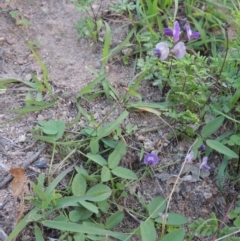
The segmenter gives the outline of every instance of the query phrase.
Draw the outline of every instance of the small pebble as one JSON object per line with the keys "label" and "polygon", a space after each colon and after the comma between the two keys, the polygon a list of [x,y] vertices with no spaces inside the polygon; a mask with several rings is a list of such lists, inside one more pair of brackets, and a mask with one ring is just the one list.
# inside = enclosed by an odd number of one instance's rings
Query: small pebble
{"label": "small pebble", "polygon": [[34,165],[35,166],[40,169],[44,169],[48,168],[48,165],[46,161],[42,160],[39,160],[35,162]]}
{"label": "small pebble", "polygon": [[18,142],[25,142],[26,138],[26,136],[24,135],[20,135],[18,139]]}
{"label": "small pebble", "polygon": [[144,141],[144,148],[147,152],[151,152],[149,151],[154,150],[154,143],[148,139]]}
{"label": "small pebble", "polygon": [[0,45],[1,47],[4,43],[5,42],[5,38],[4,37],[0,37]]}
{"label": "small pebble", "polygon": [[145,139],[145,137],[141,135],[138,136],[138,141],[139,141],[143,142]]}

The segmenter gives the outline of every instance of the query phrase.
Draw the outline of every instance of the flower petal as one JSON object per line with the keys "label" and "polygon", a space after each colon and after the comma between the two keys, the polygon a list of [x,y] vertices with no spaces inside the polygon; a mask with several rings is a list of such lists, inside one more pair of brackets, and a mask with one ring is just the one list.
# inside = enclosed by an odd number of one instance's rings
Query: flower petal
{"label": "flower petal", "polygon": [[187,24],[185,27],[185,29],[187,34],[188,40],[190,40],[192,36],[192,31],[189,25]]}
{"label": "flower petal", "polygon": [[146,154],[144,158],[144,163],[147,165],[154,165],[158,163],[159,161],[158,156],[156,154],[152,153],[150,154]]}
{"label": "flower petal", "polygon": [[164,35],[169,36],[173,36],[173,31],[169,28],[164,28]]}
{"label": "flower petal", "polygon": [[165,60],[168,57],[170,49],[169,51],[169,49],[168,45],[166,43],[162,42],[161,42],[157,44],[155,50],[154,48],[154,52],[161,60]]}
{"label": "flower petal", "polygon": [[204,157],[202,160],[202,164],[200,165],[206,165],[208,160],[208,157]]}
{"label": "flower petal", "polygon": [[206,165],[204,165],[203,168],[204,170],[208,171],[212,168],[210,166]]}
{"label": "flower petal", "polygon": [[180,42],[176,44],[171,52],[175,55],[175,57],[179,58],[183,58],[185,56],[186,52],[186,48],[184,43],[182,42]]}
{"label": "flower petal", "polygon": [[192,150],[191,152],[187,154],[186,158],[186,162],[190,162],[190,164],[193,160],[194,156],[194,152]]}
{"label": "flower petal", "polygon": [[180,27],[178,21],[175,21],[174,23],[173,34],[174,42],[177,42],[179,40],[180,34]]}
{"label": "flower petal", "polygon": [[194,32],[193,34],[192,32],[191,39],[195,39],[200,37],[200,33],[198,32]]}

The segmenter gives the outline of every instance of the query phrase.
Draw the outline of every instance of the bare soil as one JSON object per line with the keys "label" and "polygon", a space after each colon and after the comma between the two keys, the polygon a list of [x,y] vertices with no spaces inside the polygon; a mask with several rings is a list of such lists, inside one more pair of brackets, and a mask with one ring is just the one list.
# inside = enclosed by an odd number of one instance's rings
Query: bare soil
{"label": "bare soil", "polygon": [[[0,81],[7,76],[24,80],[30,80],[33,72],[39,79],[43,79],[42,71],[26,43],[28,41],[39,41],[40,45],[37,51],[41,59],[48,69],[50,82],[56,95],[60,96],[67,91],[72,93],[64,98],[60,98],[57,105],[45,110],[31,113],[15,121],[9,122],[17,115],[8,111],[23,106],[27,88],[21,82],[8,85],[7,93],[0,94],[0,162],[11,168],[21,166],[38,151],[42,143],[37,142],[33,139],[31,131],[39,120],[60,119],[68,123],[74,120],[77,114],[77,110],[72,100],[75,95],[95,77],[88,69],[100,70],[102,44],[92,44],[89,39],[79,39],[74,26],[83,14],[75,10],[74,4],[67,0],[54,0],[50,1],[34,0],[13,1],[1,0],[0,7],[0,22]],[[154,197],[160,195],[167,198],[172,186],[171,180],[158,179],[158,174],[164,173],[173,176],[177,175],[181,167],[181,157],[185,155],[191,144],[183,141],[175,144],[167,140],[168,128],[164,127],[154,131],[147,131],[142,133],[140,131],[163,125],[162,121],[149,113],[130,113],[129,117],[124,124],[136,124],[141,128],[130,138],[126,138],[129,148],[127,157],[123,160],[122,165],[137,171],[144,165],[139,162],[139,146],[144,145],[147,152],[157,147],[160,152],[160,165],[153,168],[157,175],[153,177],[147,176],[133,188],[122,204],[130,208],[135,207],[135,212],[141,211],[141,206],[134,196],[131,191],[149,201]],[[184,215],[191,221],[201,217],[208,218],[211,212],[217,212],[219,219],[223,219],[231,199],[235,194],[235,190],[228,187],[229,200],[222,196],[216,185],[216,169],[220,163],[219,156],[211,156],[209,164],[213,167],[210,175],[195,182],[182,181],[177,190],[174,194],[170,206],[170,211]],[[0,191],[0,226],[8,235],[14,227],[16,205],[11,194],[8,182]],[[114,58],[109,64],[108,79],[120,93],[124,93],[124,88],[133,77],[133,66],[125,66]],[[112,107],[114,103],[108,104],[104,97],[84,103],[84,108],[100,122]],[[112,42],[112,46],[119,44],[126,36],[128,28],[122,28],[123,22],[109,20],[110,25],[114,32]],[[144,82],[139,91],[145,99],[151,101],[158,98],[158,89],[152,86],[150,82]],[[138,221],[126,213],[124,221],[120,226],[118,230],[123,231],[128,228],[135,228],[139,225]],[[26,18],[32,23],[28,26],[16,25],[16,20],[10,16],[9,11],[18,11],[20,18]],[[51,146],[48,146],[37,159],[43,159],[49,162],[51,157]],[[28,228],[18,240],[33,240],[32,227]],[[76,131],[87,125],[87,120],[83,118],[68,131]],[[31,165],[25,170],[29,176],[37,176],[39,171]],[[119,108],[109,116],[108,121],[113,121],[123,110]],[[6,178],[7,172],[0,168],[0,182]],[[160,168],[176,161],[180,161],[176,164],[169,166],[164,169]],[[53,232],[51,238],[58,238],[59,232]],[[108,7],[108,1],[105,1],[104,7]],[[55,160],[56,165],[60,160]]]}

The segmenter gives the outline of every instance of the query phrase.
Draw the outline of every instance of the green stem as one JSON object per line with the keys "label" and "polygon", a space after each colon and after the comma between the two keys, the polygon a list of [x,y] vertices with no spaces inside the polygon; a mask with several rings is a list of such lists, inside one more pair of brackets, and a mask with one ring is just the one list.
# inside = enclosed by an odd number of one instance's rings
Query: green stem
{"label": "green stem", "polygon": [[[216,84],[217,85],[221,77],[221,76],[226,60],[229,49],[229,43],[228,30],[226,25],[225,29],[226,41],[226,50],[222,65],[220,70]],[[222,93],[222,82],[220,87],[221,91]]]}
{"label": "green stem", "polygon": [[[169,79],[171,72],[173,60],[173,57],[171,57],[171,61],[168,75],[167,79]],[[162,97],[164,97],[167,85],[169,85],[167,81],[166,81],[163,88],[162,93]]]}

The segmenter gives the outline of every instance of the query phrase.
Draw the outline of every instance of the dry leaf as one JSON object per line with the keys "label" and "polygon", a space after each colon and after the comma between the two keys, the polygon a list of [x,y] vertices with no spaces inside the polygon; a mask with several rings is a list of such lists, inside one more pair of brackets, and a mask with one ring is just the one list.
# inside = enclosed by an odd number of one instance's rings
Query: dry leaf
{"label": "dry leaf", "polygon": [[26,182],[27,181],[27,177],[25,175],[25,170],[22,168],[12,168],[14,169],[10,169],[10,171],[9,171],[14,178],[10,185],[11,185],[12,193],[13,197],[16,199],[20,196],[22,197],[24,195]]}
{"label": "dry leaf", "polygon": [[[23,215],[25,209],[24,204],[24,195],[27,191],[27,178],[25,174],[25,170],[22,168],[12,168],[14,169],[10,169],[9,171],[14,178],[10,185],[11,187],[12,194],[15,200],[17,200],[18,196],[20,199],[20,201],[18,213],[16,217],[16,224],[20,221]],[[16,212],[17,214],[17,210],[16,208]],[[16,207],[17,209],[17,206]]]}

